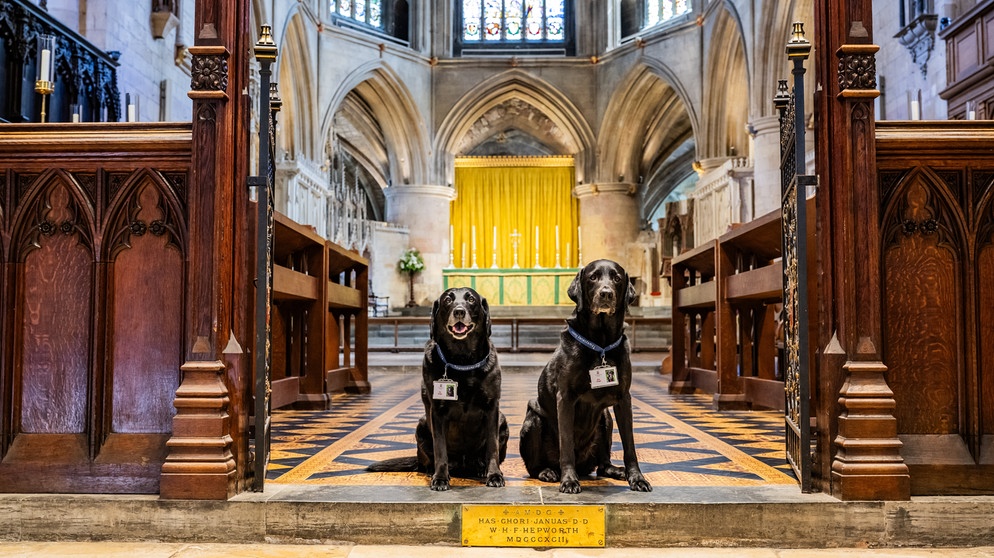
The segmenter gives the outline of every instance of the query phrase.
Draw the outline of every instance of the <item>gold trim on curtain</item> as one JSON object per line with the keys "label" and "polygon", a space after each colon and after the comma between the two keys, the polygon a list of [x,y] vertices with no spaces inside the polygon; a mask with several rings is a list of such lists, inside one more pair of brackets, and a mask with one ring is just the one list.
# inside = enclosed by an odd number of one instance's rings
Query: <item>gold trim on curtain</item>
{"label": "gold trim on curtain", "polygon": [[[496,234],[497,268],[511,268],[514,264],[512,238],[514,231],[520,234],[518,248],[518,265],[522,268],[535,268],[536,233],[538,237],[539,267],[555,268],[557,227],[561,267],[577,266],[578,202],[573,196],[574,170],[571,156],[569,166],[562,166],[563,157],[549,158],[472,158],[478,163],[484,159],[519,160],[519,166],[506,166],[503,161],[497,166],[462,165],[456,159],[455,178],[456,198],[451,205],[451,235],[454,264],[458,268],[472,268],[475,230],[476,264],[478,268],[492,268]],[[541,159],[556,159],[557,165],[548,160],[544,166],[520,165],[522,161],[534,162]]]}

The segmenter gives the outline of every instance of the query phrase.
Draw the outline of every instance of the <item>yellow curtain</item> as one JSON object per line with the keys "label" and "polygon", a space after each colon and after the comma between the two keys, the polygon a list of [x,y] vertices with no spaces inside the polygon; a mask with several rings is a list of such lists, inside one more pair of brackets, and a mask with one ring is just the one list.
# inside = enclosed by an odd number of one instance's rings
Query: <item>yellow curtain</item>
{"label": "yellow curtain", "polygon": [[492,268],[495,247],[497,268],[511,268],[514,263],[514,238],[518,239],[518,265],[522,268],[536,268],[536,251],[539,266],[545,268],[555,267],[558,247],[560,267],[577,266],[578,202],[572,195],[574,180],[574,166],[503,166],[497,167],[461,166],[457,163],[455,174],[456,199],[451,205],[451,238],[455,267],[472,267],[474,246],[478,268]]}

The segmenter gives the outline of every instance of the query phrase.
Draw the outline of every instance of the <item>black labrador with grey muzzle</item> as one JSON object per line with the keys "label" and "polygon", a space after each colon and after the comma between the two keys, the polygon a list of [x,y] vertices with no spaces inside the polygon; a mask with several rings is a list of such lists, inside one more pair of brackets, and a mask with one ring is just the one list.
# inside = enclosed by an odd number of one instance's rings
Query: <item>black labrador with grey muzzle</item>
{"label": "black labrador with grey muzzle", "polygon": [[385,460],[370,465],[367,470],[375,472],[402,471],[421,471],[432,475],[430,485],[431,490],[443,491],[450,489],[450,472],[461,477],[485,478],[487,486],[500,487],[506,485],[499,465],[505,460],[509,431],[505,417],[499,410],[501,387],[501,372],[495,350],[490,340],[491,326],[488,302],[474,290],[469,288],[453,288],[445,291],[433,305],[430,328],[430,340],[426,343],[422,371],[422,398],[426,413],[416,427],[417,456]]}
{"label": "black labrador with grey muzzle", "polygon": [[[596,260],[580,270],[568,289],[568,295],[577,305],[561,335],[560,344],[538,378],[538,398],[529,402],[520,435],[520,452],[529,475],[546,482],[560,481],[560,492],[576,494],[581,491],[578,475],[588,475],[596,471],[598,476],[628,481],[632,491],[651,492],[651,486],[640,471],[634,443],[633,416],[630,388],[632,376],[629,345],[624,332],[625,311],[635,295],[624,269],[612,260]],[[609,409],[613,405],[624,450],[624,468],[612,465],[610,461],[613,425]]]}

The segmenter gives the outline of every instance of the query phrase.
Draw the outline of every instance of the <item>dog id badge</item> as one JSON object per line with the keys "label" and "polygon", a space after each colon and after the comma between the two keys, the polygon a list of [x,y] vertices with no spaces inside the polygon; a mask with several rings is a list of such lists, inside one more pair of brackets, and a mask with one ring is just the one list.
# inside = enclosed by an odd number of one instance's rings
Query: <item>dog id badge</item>
{"label": "dog id badge", "polygon": [[589,370],[590,376],[591,388],[594,389],[619,385],[617,370],[615,366],[600,365]]}
{"label": "dog id badge", "polygon": [[434,389],[433,398],[437,400],[451,400],[453,401],[458,399],[457,394],[458,383],[447,378],[443,378],[433,382]]}

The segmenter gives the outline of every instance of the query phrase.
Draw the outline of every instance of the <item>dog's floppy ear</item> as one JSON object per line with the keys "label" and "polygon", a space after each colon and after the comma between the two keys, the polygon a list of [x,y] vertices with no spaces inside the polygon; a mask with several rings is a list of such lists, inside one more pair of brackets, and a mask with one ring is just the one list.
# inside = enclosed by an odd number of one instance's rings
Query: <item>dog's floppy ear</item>
{"label": "dog's floppy ear", "polygon": [[489,308],[488,302],[485,298],[481,296],[480,301],[481,307],[483,311],[483,318],[485,322],[486,328],[486,333],[488,338],[491,337],[492,331],[492,327]]}
{"label": "dog's floppy ear", "polygon": [[429,325],[430,332],[429,333],[431,340],[434,340],[435,336],[435,329],[434,331],[436,317],[439,307],[439,299],[436,299],[433,304]]}
{"label": "dog's floppy ear", "polygon": [[576,303],[576,309],[578,313],[583,310],[584,300],[583,275],[585,268],[581,268],[576,275],[568,288],[567,293],[570,299]]}
{"label": "dog's floppy ear", "polygon": [[627,281],[627,285],[628,284],[627,288],[626,307],[634,303],[636,298],[637,294],[630,280]]}

